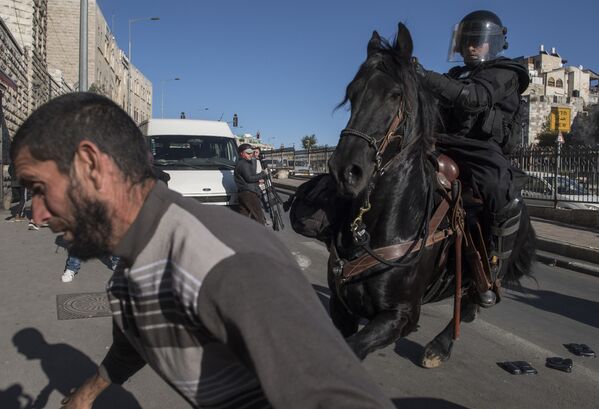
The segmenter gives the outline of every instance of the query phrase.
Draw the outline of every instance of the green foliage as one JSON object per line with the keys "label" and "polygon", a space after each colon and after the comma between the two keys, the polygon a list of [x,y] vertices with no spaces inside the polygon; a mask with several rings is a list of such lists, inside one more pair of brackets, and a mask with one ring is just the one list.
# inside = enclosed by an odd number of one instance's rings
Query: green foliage
{"label": "green foliage", "polygon": [[310,134],[312,135],[305,135],[301,140],[303,148],[308,150],[316,146],[317,142],[317,140],[315,134]]}

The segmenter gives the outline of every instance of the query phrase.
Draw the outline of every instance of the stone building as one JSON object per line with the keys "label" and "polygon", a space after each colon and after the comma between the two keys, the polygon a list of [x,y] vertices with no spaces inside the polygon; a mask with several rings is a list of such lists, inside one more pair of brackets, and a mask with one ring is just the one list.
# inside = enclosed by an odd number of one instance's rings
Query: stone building
{"label": "stone building", "polygon": [[[106,95],[127,110],[128,86],[129,71],[131,67],[131,107],[129,112],[133,119],[138,123],[151,117],[152,91],[152,84],[136,67],[130,65],[125,52],[120,49],[112,32],[103,14],[95,0],[88,0],[88,80],[89,90]],[[48,2],[48,66],[62,71],[65,79],[74,89],[78,89],[79,63],[79,34],[80,0],[62,0]]]}
{"label": "stone building", "polygon": [[541,44],[538,54],[530,57],[520,57],[515,59],[528,67],[531,83],[523,95],[524,101],[523,108],[525,112],[522,116],[523,120],[523,142],[527,144],[535,143],[536,138],[548,125],[562,130],[567,131],[577,115],[587,115],[589,107],[598,103],[599,92],[596,82],[599,78],[598,74],[581,66],[567,66],[566,62],[553,47],[549,53]]}
{"label": "stone building", "polygon": [[[29,113],[29,95],[27,62],[30,59],[26,57],[28,50],[23,49],[15,39],[2,18],[0,18],[0,90],[2,98],[3,131],[13,135],[14,133]],[[3,140],[4,143],[9,142]]]}
{"label": "stone building", "polygon": [[48,78],[46,60],[46,52],[47,36],[46,29],[48,0],[0,0],[0,15],[16,42],[24,52],[24,56],[26,75],[26,82],[22,84],[26,89],[26,108],[24,115],[26,116],[36,108],[48,100]]}

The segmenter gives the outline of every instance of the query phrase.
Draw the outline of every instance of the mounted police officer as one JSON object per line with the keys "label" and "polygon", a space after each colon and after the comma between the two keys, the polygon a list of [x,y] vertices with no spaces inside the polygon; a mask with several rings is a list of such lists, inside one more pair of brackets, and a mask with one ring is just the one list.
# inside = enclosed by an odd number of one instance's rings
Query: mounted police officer
{"label": "mounted police officer", "polygon": [[[452,68],[446,75],[426,70],[416,62],[416,70],[424,78],[424,83],[437,97],[440,103],[443,130],[437,140],[437,150],[449,156],[457,162],[461,171],[461,180],[471,187],[474,197],[482,200],[483,204],[468,210],[470,214],[482,213],[485,238],[489,246],[491,281],[499,283],[505,272],[508,263],[502,263],[509,257],[513,247],[520,219],[522,201],[513,181],[523,175],[521,171],[513,167],[505,156],[520,140],[521,133],[520,112],[520,94],[528,87],[529,79],[526,67],[500,55],[508,46],[506,39],[507,29],[496,14],[485,10],[478,10],[467,15],[454,27],[448,61],[463,61],[465,65]],[[479,304],[485,308],[496,304],[496,293],[490,290],[480,294]]]}

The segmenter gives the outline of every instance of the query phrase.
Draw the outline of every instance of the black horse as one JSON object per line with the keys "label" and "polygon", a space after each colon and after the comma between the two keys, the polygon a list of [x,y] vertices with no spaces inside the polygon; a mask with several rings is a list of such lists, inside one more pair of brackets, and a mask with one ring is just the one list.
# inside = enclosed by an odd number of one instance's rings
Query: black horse
{"label": "black horse", "polygon": [[[413,46],[409,30],[400,22],[395,42],[391,44],[374,32],[367,46],[367,58],[346,90],[346,96],[340,107],[350,101],[351,117],[329,162],[329,166],[338,193],[346,203],[335,211],[330,247],[328,279],[331,292],[330,305],[331,318],[360,359],[414,331],[417,326],[422,304],[452,296],[455,292],[455,257],[449,249],[456,244],[455,234],[433,241],[427,246],[421,246],[419,240],[426,241],[436,228],[430,220],[440,200],[434,156],[437,111],[435,99],[423,87],[415,71],[412,55]],[[529,272],[534,252],[534,232],[524,209],[513,253],[508,261],[508,271],[503,281],[516,281]],[[435,367],[449,358],[454,338],[454,320],[426,346],[421,363],[425,367]],[[342,276],[343,264],[356,259],[393,245],[402,246],[401,256],[391,259],[381,256],[358,275],[349,278]],[[478,307],[475,303],[471,270],[464,262],[463,298],[461,305],[461,320],[468,323],[475,318]],[[440,228],[447,227],[449,216],[445,216]],[[368,320],[364,327],[358,331],[361,318]]]}

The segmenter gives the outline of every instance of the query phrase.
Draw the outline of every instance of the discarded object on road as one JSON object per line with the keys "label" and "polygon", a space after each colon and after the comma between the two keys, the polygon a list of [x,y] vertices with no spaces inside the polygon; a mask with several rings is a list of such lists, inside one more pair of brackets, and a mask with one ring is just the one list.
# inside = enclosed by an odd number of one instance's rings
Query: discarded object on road
{"label": "discarded object on road", "polygon": [[569,344],[564,344],[565,347],[572,353],[578,356],[592,357],[596,357],[596,353],[588,346],[585,344],[581,344],[571,343]]}
{"label": "discarded object on road", "polygon": [[546,359],[546,366],[550,368],[557,369],[566,372],[570,373],[572,370],[573,364],[572,360],[568,358],[566,359],[559,357],[551,357]]}
{"label": "discarded object on road", "polygon": [[498,362],[497,365],[512,374],[518,375],[531,374],[537,374],[537,370],[531,366],[528,362],[524,361],[507,361],[505,362]]}

